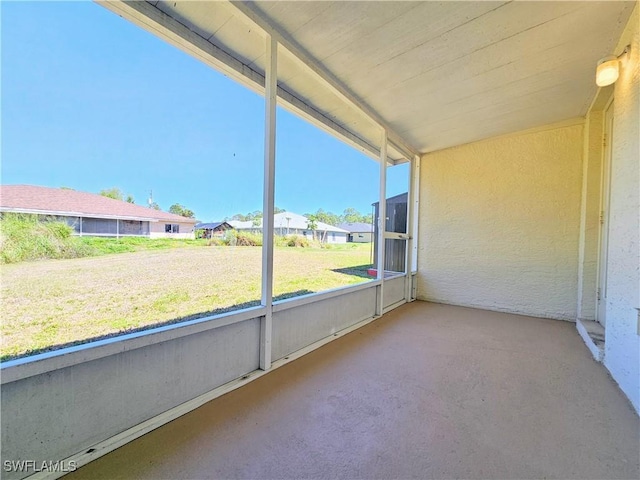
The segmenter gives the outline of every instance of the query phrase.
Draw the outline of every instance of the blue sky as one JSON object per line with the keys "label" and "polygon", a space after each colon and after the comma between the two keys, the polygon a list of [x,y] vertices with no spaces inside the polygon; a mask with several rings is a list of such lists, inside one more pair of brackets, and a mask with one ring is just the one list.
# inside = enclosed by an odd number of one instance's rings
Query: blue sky
{"label": "blue sky", "polygon": [[[199,219],[209,221],[261,209],[262,197],[264,98],[92,2],[2,2],[2,184],[30,184],[70,188],[92,192],[114,187],[134,196],[137,204],[145,204],[151,189],[155,200],[165,210],[175,202],[194,210]],[[282,109],[278,109],[276,183],[276,205],[301,214],[322,209],[339,213],[349,206],[368,214],[378,194],[378,164],[343,143]],[[388,170],[388,196],[407,191],[407,165]]]}

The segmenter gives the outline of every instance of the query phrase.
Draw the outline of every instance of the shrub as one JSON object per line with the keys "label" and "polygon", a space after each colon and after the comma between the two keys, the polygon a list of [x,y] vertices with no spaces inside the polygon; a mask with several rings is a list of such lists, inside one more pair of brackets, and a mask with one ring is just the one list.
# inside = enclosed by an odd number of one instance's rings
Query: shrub
{"label": "shrub", "polygon": [[287,247],[289,242],[289,237],[285,236],[274,235],[274,245],[278,247]]}
{"label": "shrub", "polygon": [[237,246],[262,246],[263,243],[261,234],[257,234],[248,232],[238,232],[237,237]]}
{"label": "shrub", "polygon": [[65,223],[51,219],[39,220],[36,215],[25,214],[3,213],[0,222],[0,263],[14,263],[24,261],[53,258],[57,259],[64,258],[73,258],[91,255],[94,251],[90,246],[85,244],[77,238],[72,236],[73,229]]}
{"label": "shrub", "polygon": [[207,246],[223,246],[227,245],[224,238],[216,237],[207,240]]}
{"label": "shrub", "polygon": [[224,245],[235,246],[262,246],[262,235],[254,233],[234,230],[227,230],[223,239]]}
{"label": "shrub", "polygon": [[296,235],[295,235],[288,238],[287,246],[292,247],[300,247],[307,248],[311,245],[306,237],[300,237]]}

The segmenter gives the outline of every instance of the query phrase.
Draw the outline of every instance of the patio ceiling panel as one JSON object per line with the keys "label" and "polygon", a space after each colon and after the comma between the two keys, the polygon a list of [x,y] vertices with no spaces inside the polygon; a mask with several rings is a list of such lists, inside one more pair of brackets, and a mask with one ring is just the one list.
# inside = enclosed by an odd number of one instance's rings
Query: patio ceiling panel
{"label": "patio ceiling panel", "polygon": [[[404,13],[414,10],[421,3],[415,2],[366,2],[366,11],[363,10],[362,2],[347,1],[327,2],[300,2],[284,1],[282,2],[261,2],[254,5],[256,10],[270,19],[275,19],[279,24],[292,26],[288,33],[301,44],[313,44],[313,48],[309,50],[317,60],[323,61],[332,54],[353,44],[357,39],[362,38],[375,32]],[[316,4],[322,7],[318,10],[310,8],[308,4]],[[364,44],[365,49],[370,45]]]}
{"label": "patio ceiling panel", "polygon": [[383,118],[389,126],[422,152],[434,150],[584,115],[596,89],[593,79],[596,61],[611,52],[633,8],[634,2],[337,2],[319,12],[306,6],[316,2],[261,2],[249,6],[348,87],[353,94]]}

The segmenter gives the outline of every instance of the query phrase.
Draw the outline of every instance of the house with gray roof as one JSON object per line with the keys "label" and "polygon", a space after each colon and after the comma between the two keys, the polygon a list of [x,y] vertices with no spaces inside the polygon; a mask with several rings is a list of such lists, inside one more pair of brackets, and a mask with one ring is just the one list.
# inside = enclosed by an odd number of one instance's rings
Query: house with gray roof
{"label": "house with gray roof", "polygon": [[195,225],[194,230],[197,232],[201,231],[202,235],[198,234],[200,238],[204,237],[205,238],[222,237],[227,230],[233,229],[233,226],[227,222],[223,221],[221,222],[217,222],[199,223]]}
{"label": "house with gray roof", "polygon": [[[319,240],[324,243],[329,243],[333,244],[342,243],[346,243],[349,232],[347,230],[321,222],[315,222],[315,229],[311,229],[312,224],[308,218],[302,215],[286,211],[274,215],[274,231],[275,235],[286,236],[302,236],[310,240],[315,239]],[[228,223],[238,230],[250,231],[254,233],[261,233],[263,226],[262,218],[256,221],[229,221]]]}
{"label": "house with gray roof", "polygon": [[346,230],[349,232],[347,239],[348,242],[359,243],[369,243],[373,241],[374,237],[374,227],[372,224],[360,222],[345,222],[338,225],[339,228]]}

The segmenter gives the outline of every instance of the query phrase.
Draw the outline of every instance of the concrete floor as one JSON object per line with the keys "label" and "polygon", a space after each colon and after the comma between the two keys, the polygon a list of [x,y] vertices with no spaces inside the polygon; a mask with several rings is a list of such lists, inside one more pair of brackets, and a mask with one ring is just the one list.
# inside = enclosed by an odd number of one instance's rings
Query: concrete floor
{"label": "concrete floor", "polygon": [[67,480],[85,479],[326,478],[402,478],[639,478],[639,418],[603,367],[594,361],[572,323],[417,302],[395,310],[377,321],[327,345],[136,440],[67,476]]}

